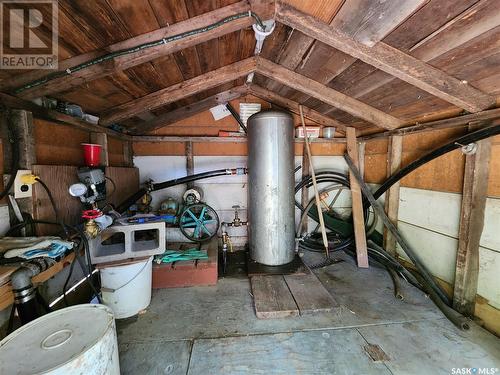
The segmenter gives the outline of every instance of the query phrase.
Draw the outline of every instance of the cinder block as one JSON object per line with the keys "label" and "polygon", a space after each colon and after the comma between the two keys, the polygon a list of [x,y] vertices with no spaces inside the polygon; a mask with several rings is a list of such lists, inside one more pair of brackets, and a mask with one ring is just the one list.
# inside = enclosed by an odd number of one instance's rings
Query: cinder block
{"label": "cinder block", "polygon": [[[131,225],[118,225],[107,228],[100,233],[98,237],[89,241],[89,245],[91,258],[93,264],[112,262],[130,258],[135,258],[155,255],[164,253],[166,248],[165,225],[162,221],[158,223],[130,224]],[[144,240],[145,234],[147,238]]]}

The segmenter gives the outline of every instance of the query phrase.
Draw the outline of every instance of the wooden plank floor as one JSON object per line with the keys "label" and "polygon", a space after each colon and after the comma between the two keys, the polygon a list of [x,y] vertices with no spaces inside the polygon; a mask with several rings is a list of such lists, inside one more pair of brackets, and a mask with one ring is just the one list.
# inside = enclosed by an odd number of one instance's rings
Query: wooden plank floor
{"label": "wooden plank floor", "polygon": [[292,296],[283,276],[255,276],[251,278],[252,290],[254,298],[254,303],[257,317],[261,319],[281,318],[289,316],[298,316],[299,312],[298,308]]}
{"label": "wooden plank floor", "polygon": [[251,277],[251,281],[255,311],[256,315],[259,319],[266,319],[281,318],[289,316],[305,315],[323,312],[329,312],[339,306],[330,294],[314,274],[311,272],[307,274],[262,276],[255,276]]}

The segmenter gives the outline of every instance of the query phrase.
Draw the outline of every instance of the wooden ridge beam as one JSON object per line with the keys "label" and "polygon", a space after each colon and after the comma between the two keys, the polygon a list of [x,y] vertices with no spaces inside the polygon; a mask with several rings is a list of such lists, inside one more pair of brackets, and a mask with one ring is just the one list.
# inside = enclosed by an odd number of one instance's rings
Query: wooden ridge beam
{"label": "wooden ridge beam", "polygon": [[35,118],[36,117],[44,119],[65,125],[75,127],[87,131],[101,132],[113,137],[123,140],[131,140],[130,136],[126,135],[105,127],[87,122],[78,118],[53,110],[42,107],[34,103],[0,92],[0,101],[1,105],[9,108],[26,110],[32,112]]}
{"label": "wooden ridge beam", "polygon": [[471,123],[481,121],[483,126],[487,126],[487,122],[482,122],[485,121],[492,120],[500,118],[500,108],[497,108],[471,114],[463,115],[441,120],[433,121],[426,123],[418,124],[397,129],[363,136],[359,138],[360,141],[364,141],[376,139],[385,138],[392,136],[414,134],[434,130],[465,126],[469,125]]}
{"label": "wooden ridge beam", "polygon": [[198,93],[232,81],[247,75],[255,70],[256,65],[256,61],[255,57],[251,57],[225,66],[190,79],[157,91],[142,97],[117,106],[112,110],[105,112],[100,119],[99,125],[107,125],[135,116],[139,114],[179,100]]}
{"label": "wooden ridge beam", "polygon": [[494,106],[495,101],[493,97],[478,90],[471,86],[467,82],[459,80],[428,64],[382,42],[378,43],[371,47],[365,45],[341,33],[336,29],[313,17],[300,11],[289,5],[278,2],[277,21],[281,22],[290,27],[360,60],[444,100],[470,112],[478,112]]}
{"label": "wooden ridge beam", "polygon": [[349,97],[344,94],[313,80],[263,58],[259,57],[257,60],[257,72],[280,83],[314,97],[328,104],[351,114],[352,115],[370,122],[380,127],[387,129],[394,129],[400,126],[402,122],[396,118],[362,102],[356,99]]}
{"label": "wooden ridge beam", "polygon": [[[299,107],[300,103],[296,102],[255,84],[252,84],[249,89],[250,93],[258,97],[271,103],[287,109],[295,114],[299,114]],[[333,126],[345,131],[346,125],[330,117],[324,115],[310,108],[303,106],[303,112],[305,117],[323,126]]]}
{"label": "wooden ridge beam", "polygon": [[[247,27],[254,23],[254,19],[249,16],[229,22],[211,30],[150,48],[141,50],[130,54],[116,57],[110,61],[93,65],[81,70],[21,92],[18,97],[29,98],[34,98],[72,89],[94,80],[147,62],[222,36]],[[57,71],[64,71],[69,68],[110,53],[134,47],[146,43],[177,35],[192,30],[202,28],[219,21],[224,18],[239,13],[247,12],[252,8],[248,1],[244,0],[186,20],[116,43],[99,50],[76,56],[60,62]],[[0,91],[9,91],[46,76],[48,71],[38,70],[11,78],[0,84]],[[257,0],[257,11],[266,10]]]}
{"label": "wooden ridge beam", "polygon": [[128,130],[135,135],[144,134],[159,128],[173,124],[181,120],[202,112],[211,108],[219,104],[223,104],[231,100],[236,99],[246,94],[248,90],[247,86],[238,86],[209,97],[192,104],[187,105],[164,114],[158,116],[152,120],[139,124],[133,127],[127,127]]}

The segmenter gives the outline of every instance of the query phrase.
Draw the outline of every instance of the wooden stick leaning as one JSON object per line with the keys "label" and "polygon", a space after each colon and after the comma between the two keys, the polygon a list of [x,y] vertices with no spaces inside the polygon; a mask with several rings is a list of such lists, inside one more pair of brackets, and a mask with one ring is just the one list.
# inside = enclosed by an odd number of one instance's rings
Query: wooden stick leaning
{"label": "wooden stick leaning", "polygon": [[302,105],[299,105],[299,109],[301,121],[304,133],[304,141],[306,149],[308,155],[310,171],[314,189],[316,203],[321,230],[323,242],[325,249],[325,254],[327,259],[329,259],[329,254],[328,241],[324,221],[323,214],[321,208],[321,203],[317,186],[316,178],[313,164],[309,141],[306,129],[303,112]]}

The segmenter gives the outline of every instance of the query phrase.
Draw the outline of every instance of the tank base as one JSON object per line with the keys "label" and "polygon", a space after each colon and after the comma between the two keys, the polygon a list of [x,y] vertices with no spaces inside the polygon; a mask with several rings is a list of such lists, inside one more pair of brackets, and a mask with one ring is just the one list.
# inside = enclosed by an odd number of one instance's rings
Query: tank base
{"label": "tank base", "polygon": [[305,265],[302,260],[302,258],[297,255],[295,255],[294,259],[289,263],[283,265],[275,266],[271,266],[262,264],[257,262],[251,258],[249,253],[247,253],[247,272],[249,277],[253,276],[262,275],[278,275],[301,274],[306,274],[310,273],[309,269]]}

